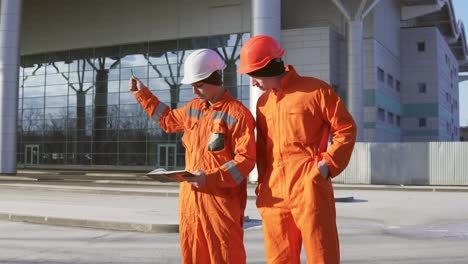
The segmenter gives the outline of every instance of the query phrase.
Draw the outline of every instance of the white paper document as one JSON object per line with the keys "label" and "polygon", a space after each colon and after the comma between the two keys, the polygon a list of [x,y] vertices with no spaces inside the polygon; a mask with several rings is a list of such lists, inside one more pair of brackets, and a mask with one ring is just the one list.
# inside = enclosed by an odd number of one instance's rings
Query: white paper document
{"label": "white paper document", "polygon": [[183,170],[177,170],[169,171],[163,168],[159,168],[147,173],[146,175],[154,180],[160,181],[163,182],[171,182],[184,181],[184,177],[194,177],[194,175],[187,171]]}

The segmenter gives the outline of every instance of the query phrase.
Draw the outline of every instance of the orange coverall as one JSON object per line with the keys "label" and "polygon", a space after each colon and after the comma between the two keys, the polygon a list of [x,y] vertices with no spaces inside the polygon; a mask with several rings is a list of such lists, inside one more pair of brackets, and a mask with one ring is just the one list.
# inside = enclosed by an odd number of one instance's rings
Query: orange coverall
{"label": "orange coverall", "polygon": [[166,132],[184,132],[182,142],[186,150],[186,171],[204,170],[206,174],[206,187],[197,189],[186,182],[180,182],[179,206],[180,234],[182,263],[246,263],[246,255],[243,243],[243,222],[246,203],[246,178],[255,165],[256,152],[254,132],[255,122],[251,113],[242,103],[235,99],[226,91],[223,97],[212,105],[202,102],[198,99],[194,99],[187,104],[180,108],[172,110],[158,99],[145,87],[134,95],[142,107]]}
{"label": "orange coverall", "polygon": [[[257,166],[259,176],[257,190],[257,206],[262,217],[267,263],[299,263],[302,241],[307,255],[307,263],[340,263],[338,236],[333,189],[330,177],[326,178],[321,176],[317,165],[318,161],[324,160],[328,166],[330,176],[334,177],[343,171],[349,162],[356,138],[356,124],[340,99],[326,83],[315,78],[299,76],[292,66],[286,66],[286,74],[281,81],[281,88],[276,92],[271,90],[263,94],[257,102]],[[327,148],[329,134],[333,135],[331,145]]]}

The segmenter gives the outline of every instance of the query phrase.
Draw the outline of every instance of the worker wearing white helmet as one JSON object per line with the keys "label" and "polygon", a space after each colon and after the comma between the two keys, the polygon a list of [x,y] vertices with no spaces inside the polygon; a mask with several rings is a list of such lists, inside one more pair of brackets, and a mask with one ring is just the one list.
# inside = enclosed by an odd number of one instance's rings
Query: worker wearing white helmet
{"label": "worker wearing white helmet", "polygon": [[183,84],[191,84],[196,98],[180,108],[172,110],[149,91],[139,79],[132,77],[129,82],[129,87],[144,110],[168,133],[183,132],[182,142],[186,150],[186,169],[197,177],[186,177],[180,185],[179,212],[182,263],[246,263],[246,256],[243,244],[243,222],[246,203],[246,177],[254,167],[256,155],[254,132],[254,119],[248,109],[240,102],[231,96],[227,90],[222,87],[222,70],[227,66],[215,51],[208,49],[199,49],[190,54],[185,61]]}

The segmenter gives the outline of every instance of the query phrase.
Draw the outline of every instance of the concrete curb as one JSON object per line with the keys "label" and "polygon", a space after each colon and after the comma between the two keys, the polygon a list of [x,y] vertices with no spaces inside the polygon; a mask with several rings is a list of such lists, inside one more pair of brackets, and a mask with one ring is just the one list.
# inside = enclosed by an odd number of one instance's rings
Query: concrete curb
{"label": "concrete curb", "polygon": [[162,197],[177,197],[179,196],[178,192],[158,191],[153,191],[143,190],[139,191],[118,189],[106,188],[86,188],[80,187],[58,186],[36,186],[30,185],[24,186],[18,185],[0,184],[0,189],[5,188],[10,189],[33,190],[51,191],[58,192],[71,192],[82,193],[95,194],[118,195],[123,195],[121,194],[130,195],[141,195],[146,196],[148,195]]}
{"label": "concrete curb", "polygon": [[136,232],[159,233],[179,233],[179,224],[160,224],[138,223],[121,222],[100,220],[73,219],[69,218],[53,217],[41,216],[0,213],[0,220],[19,222],[60,226],[74,227],[89,228],[111,230]]}
{"label": "concrete curb", "polygon": [[333,186],[335,190],[358,190],[381,191],[396,191],[429,192],[468,192],[468,187],[462,186],[403,186],[381,185],[346,185],[334,184]]}

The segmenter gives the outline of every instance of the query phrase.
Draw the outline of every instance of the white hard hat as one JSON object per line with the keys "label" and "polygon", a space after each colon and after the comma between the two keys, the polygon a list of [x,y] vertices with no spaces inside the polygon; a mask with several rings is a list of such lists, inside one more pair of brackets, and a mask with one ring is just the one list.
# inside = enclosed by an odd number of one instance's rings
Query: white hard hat
{"label": "white hard hat", "polygon": [[214,72],[218,70],[224,70],[226,67],[224,60],[214,51],[210,49],[199,49],[190,54],[186,59],[184,65],[184,76],[180,83],[185,84],[192,84],[202,80],[210,76]]}

